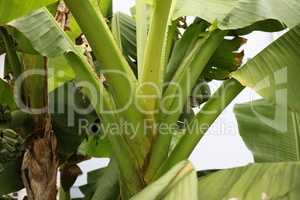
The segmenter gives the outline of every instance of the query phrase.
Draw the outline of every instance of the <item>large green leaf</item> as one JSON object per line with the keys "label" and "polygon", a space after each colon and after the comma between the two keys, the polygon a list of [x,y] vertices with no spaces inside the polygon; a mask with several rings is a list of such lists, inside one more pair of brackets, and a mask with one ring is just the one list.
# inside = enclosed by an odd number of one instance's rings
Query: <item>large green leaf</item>
{"label": "large green leaf", "polygon": [[199,179],[199,199],[208,200],[228,200],[267,200],[271,199],[290,200],[295,200],[300,198],[300,164],[297,162],[290,162],[285,163],[263,164],[255,164],[244,167],[220,171]]}
{"label": "large green leaf", "polygon": [[20,17],[29,13],[34,10],[52,3],[56,2],[58,0],[26,0],[26,2],[18,0],[0,0],[0,25],[4,24],[16,18]]}
{"label": "large green leaf", "polygon": [[259,54],[251,60],[243,67],[239,70],[233,73],[232,76],[244,85],[253,89],[269,101],[284,106],[288,105],[289,109],[300,112],[300,93],[297,91],[300,84],[299,73],[300,75],[300,51],[299,53],[300,45],[300,24],[285,34],[265,49]]}
{"label": "large green leaf", "polygon": [[198,200],[197,181],[196,173],[190,163],[185,161],[179,163],[175,166],[163,176],[161,178],[147,186],[144,190],[132,197],[131,200],[155,200],[159,199],[168,200],[183,200],[181,199]]}
{"label": "large green leaf", "polygon": [[300,54],[298,49],[300,48],[300,26],[298,25],[285,34],[260,53],[239,70],[231,74],[244,85],[253,89],[265,98],[266,101],[256,101],[251,104],[240,105],[236,107],[236,114],[239,125],[240,133],[247,145],[253,151],[256,161],[272,161],[295,160],[299,160],[300,156],[299,145],[299,119],[300,105],[299,101],[300,95],[297,91],[300,84],[300,80],[298,76],[300,73]]}
{"label": "large green leaf", "polygon": [[[72,50],[71,41],[65,38],[63,34],[56,28],[56,24],[51,21],[49,17],[45,11],[41,12],[43,9],[34,13],[28,17],[21,18],[10,23],[11,27],[7,28],[16,42],[17,46],[17,51],[19,51],[31,54],[35,54],[39,53],[43,55],[49,57],[48,62],[49,73],[48,78],[48,91],[50,92],[62,85],[66,82],[75,79],[75,74],[70,66],[66,57],[61,54]],[[33,35],[39,36],[41,39],[33,39]],[[75,34],[76,30],[73,30],[70,32]],[[80,34],[78,32],[77,36]]]}
{"label": "large green leaf", "polygon": [[300,161],[300,117],[299,112],[294,111],[282,106],[275,105],[264,100],[259,100],[249,103],[237,105],[235,108],[235,114],[237,118],[240,134],[247,146],[253,153],[256,161],[261,162],[293,161]]}
{"label": "large green leaf", "polygon": [[245,27],[250,25],[258,21],[269,19],[276,19],[285,24],[291,28],[297,25],[300,21],[300,5],[298,0],[229,0],[209,0],[211,1],[203,0],[178,0],[173,13],[173,18],[184,16],[197,16],[208,21],[212,23],[217,20],[221,29],[236,29]]}
{"label": "large green leaf", "polygon": [[109,163],[108,167],[94,171],[88,173],[88,181],[87,185],[81,186],[80,189],[84,194],[85,196],[84,200],[105,200],[118,199],[119,195],[120,195],[119,182],[119,173],[118,169],[117,164],[113,158]]}
{"label": "large green leaf", "polygon": [[16,29],[12,27],[7,27],[7,30],[13,39],[16,46],[16,51],[23,52],[21,53],[34,54],[39,54],[37,53],[39,52],[35,51],[30,42],[23,34]]}
{"label": "large green leaf", "polygon": [[74,51],[74,47],[72,45],[71,41],[66,37],[62,30],[60,30],[49,12],[44,8],[32,13],[28,17],[23,17],[17,20],[10,22],[9,25],[16,28],[19,31],[30,41],[34,49],[42,55],[49,57],[54,57],[59,56],[67,52]]}
{"label": "large green leaf", "polygon": [[[73,69],[76,75],[76,80],[89,79],[86,77],[90,75],[89,80],[94,83],[93,81],[97,82],[96,88],[101,87],[102,90],[103,87],[98,80],[95,75],[91,66],[87,62],[83,56],[83,52],[81,52],[81,49],[74,47],[73,43],[59,27],[47,9],[43,8],[38,10],[30,15],[11,22],[10,21],[9,25],[15,28],[19,31],[30,41],[33,48],[42,55],[47,57],[50,59],[49,64],[50,69],[53,69],[54,73],[54,77],[50,76],[50,80],[58,81],[50,84],[50,89],[52,90],[61,85],[66,81],[68,81],[74,77]],[[95,101],[96,96],[94,96]]]}

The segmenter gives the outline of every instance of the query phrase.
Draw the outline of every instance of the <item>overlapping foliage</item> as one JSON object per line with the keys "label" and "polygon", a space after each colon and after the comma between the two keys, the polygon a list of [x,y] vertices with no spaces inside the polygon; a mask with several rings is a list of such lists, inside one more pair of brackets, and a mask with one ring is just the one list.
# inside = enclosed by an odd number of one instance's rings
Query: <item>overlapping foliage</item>
{"label": "overlapping foliage", "polygon": [[[75,104],[81,108],[91,104],[93,108],[90,114],[75,113],[75,119],[85,119],[90,123],[101,125],[117,124],[123,120],[136,126],[147,120],[150,128],[146,132],[143,126],[128,134],[123,130],[116,134],[109,130],[95,128],[80,135],[78,125],[68,125],[68,113],[52,112],[52,126],[59,143],[58,154],[62,176],[61,199],[70,199],[69,189],[80,173],[77,163],[92,157],[111,157],[110,166],[89,173],[87,185],[80,187],[86,199],[218,199],[299,199],[299,174],[299,95],[297,91],[300,60],[300,3],[296,0],[276,1],[250,0],[209,1],[197,0],[177,0],[151,1],[137,0],[131,16],[121,13],[112,14],[112,0],[64,0],[72,15],[67,12],[67,27],[60,27],[55,20],[57,1],[43,0],[22,2],[13,0],[0,0],[0,54],[5,53],[4,79],[0,79],[0,196],[22,189],[21,173],[22,153],[28,146],[35,122],[34,115],[22,112],[16,103],[19,97],[13,93],[14,81],[29,68],[24,68],[28,59],[46,61],[46,68],[54,73],[48,74],[48,96],[54,108],[71,109]],[[237,105],[235,111],[241,135],[259,163],[236,169],[223,170],[198,178],[195,171],[187,159],[204,134],[226,107],[245,87],[250,87],[259,93],[264,99],[247,104]],[[242,46],[246,41],[242,36],[256,30],[272,32],[283,30],[288,27],[286,33],[256,56],[242,66],[243,55]],[[22,88],[23,95],[33,97],[32,103],[39,105],[39,84],[32,84],[41,79],[29,80],[31,87]],[[223,81],[223,85],[211,96],[208,83],[213,80]],[[156,124],[177,125],[175,130],[164,133]],[[95,87],[95,93],[85,87],[76,87],[81,80]],[[131,104],[121,112],[116,111],[127,104],[131,98],[139,105]],[[185,16],[195,16],[194,22],[185,22]],[[204,129],[187,129],[196,125],[207,125]],[[59,98],[59,94],[70,88],[72,92],[68,91],[64,98]],[[113,70],[121,72],[123,76],[109,72]],[[194,113],[193,108],[201,109],[199,113]],[[73,102],[66,102],[70,97],[75,98]],[[85,45],[78,47],[78,40]],[[179,138],[176,133],[184,133]],[[171,115],[165,111],[174,111]],[[173,85],[178,84],[181,90]],[[101,76],[106,80],[103,84]]]}

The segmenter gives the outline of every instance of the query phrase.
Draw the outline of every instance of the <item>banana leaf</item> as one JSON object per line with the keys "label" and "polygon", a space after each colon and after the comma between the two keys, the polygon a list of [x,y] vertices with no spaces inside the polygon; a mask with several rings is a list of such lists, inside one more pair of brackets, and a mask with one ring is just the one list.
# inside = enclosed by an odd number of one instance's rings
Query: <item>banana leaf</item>
{"label": "banana leaf", "polygon": [[[266,20],[271,19],[275,19],[291,28],[299,24],[300,20],[300,3],[296,0],[226,0],[227,1],[219,0],[212,0],[208,1],[204,0],[177,0],[173,13],[173,19],[183,16],[196,16],[206,20],[211,23],[217,21],[219,29],[227,30],[238,29],[246,27],[251,25],[257,22]],[[270,21],[266,21],[264,24],[269,24]]]}
{"label": "banana leaf", "polygon": [[284,163],[274,163],[254,164],[243,167],[225,170],[222,170],[199,179],[198,190],[199,188],[199,199],[216,200],[226,199],[235,200],[241,199],[242,200],[254,200],[259,199],[263,200],[272,199],[289,200],[299,199],[300,193],[299,189],[300,185],[300,166],[299,162],[288,162]]}

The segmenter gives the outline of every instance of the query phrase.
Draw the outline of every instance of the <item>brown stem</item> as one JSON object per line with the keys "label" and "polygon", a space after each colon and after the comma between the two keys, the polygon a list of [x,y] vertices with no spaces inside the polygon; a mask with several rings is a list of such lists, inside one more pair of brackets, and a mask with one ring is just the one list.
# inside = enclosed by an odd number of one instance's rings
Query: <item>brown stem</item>
{"label": "brown stem", "polygon": [[40,137],[36,137],[32,139],[32,143],[26,151],[24,155],[22,166],[22,178],[27,191],[28,199],[31,200],[55,200],[57,193],[57,188],[56,186],[57,182],[57,178],[58,160],[56,155],[57,143],[56,137],[52,131],[49,131]]}
{"label": "brown stem", "polygon": [[29,55],[23,54],[23,64],[25,70],[45,70],[45,76],[37,75],[33,75],[26,78],[25,83],[25,90],[28,101],[26,102],[29,109],[42,109],[40,114],[33,114],[34,129],[27,140],[25,153],[23,158],[22,169],[22,179],[27,192],[27,196],[29,200],[56,200],[57,190],[57,174],[59,163],[57,155],[57,140],[55,135],[52,130],[52,123],[51,116],[48,111],[48,107],[47,64],[47,59],[40,56]]}
{"label": "brown stem", "polygon": [[[31,136],[27,141],[27,147],[23,158],[22,169],[22,178],[27,191],[28,199],[31,200],[56,200],[57,192],[57,173],[59,165],[59,160],[57,156],[57,140],[55,135],[52,130],[52,123],[51,116],[48,109],[48,84],[47,86],[48,74],[47,59],[40,56],[27,55],[23,55],[23,59],[25,70],[36,69],[45,71],[45,76],[32,76],[26,79],[25,86],[26,86],[27,106],[31,108],[43,109],[43,113],[32,116],[34,117],[35,129]],[[55,18],[58,23],[63,30],[68,30],[69,11],[62,0],[58,5],[57,11]]]}

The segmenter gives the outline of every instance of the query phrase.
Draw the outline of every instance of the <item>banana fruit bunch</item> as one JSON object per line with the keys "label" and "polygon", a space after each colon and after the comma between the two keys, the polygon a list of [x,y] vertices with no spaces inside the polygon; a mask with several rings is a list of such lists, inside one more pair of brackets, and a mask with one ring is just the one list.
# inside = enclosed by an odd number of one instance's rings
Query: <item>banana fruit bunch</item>
{"label": "banana fruit bunch", "polygon": [[3,166],[1,166],[1,162],[3,164],[8,162],[12,160],[21,155],[22,152],[24,148],[24,139],[18,134],[13,130],[9,129],[2,129],[4,130],[0,130],[0,173],[1,171],[1,167],[3,170]]}
{"label": "banana fruit bunch", "polygon": [[0,123],[4,123],[8,122],[12,119],[11,112],[10,108],[8,106],[4,105],[0,105]]}

